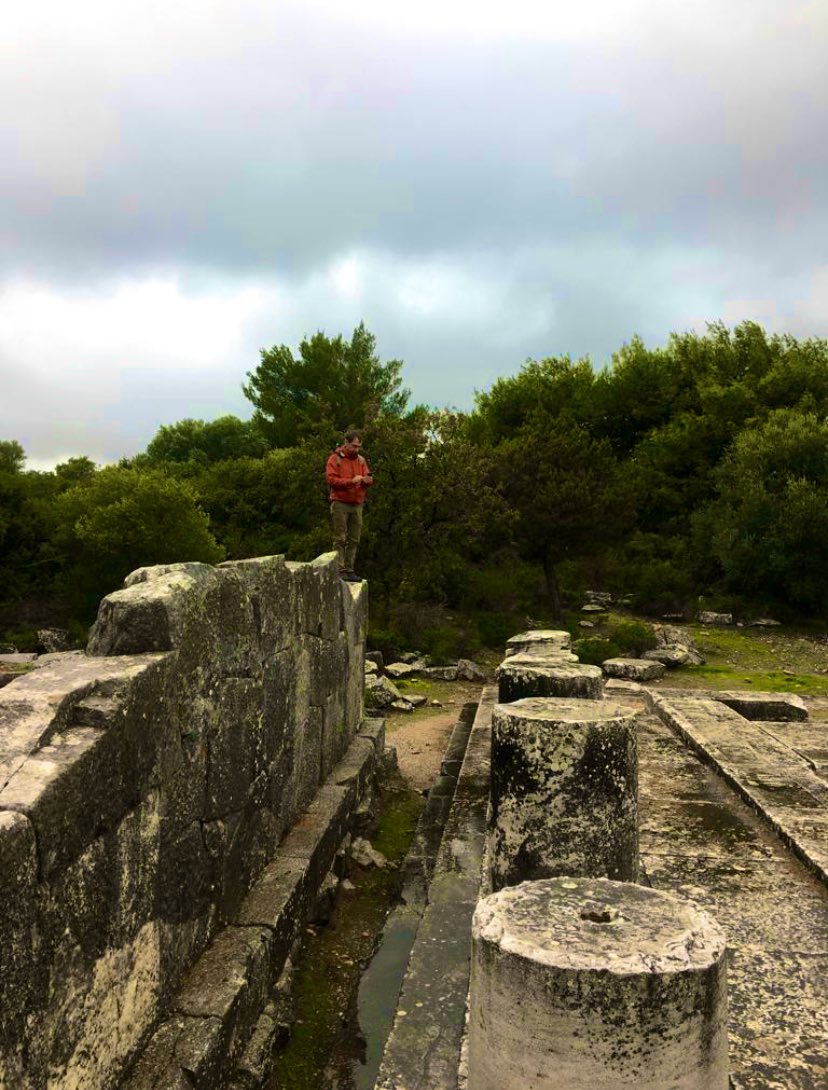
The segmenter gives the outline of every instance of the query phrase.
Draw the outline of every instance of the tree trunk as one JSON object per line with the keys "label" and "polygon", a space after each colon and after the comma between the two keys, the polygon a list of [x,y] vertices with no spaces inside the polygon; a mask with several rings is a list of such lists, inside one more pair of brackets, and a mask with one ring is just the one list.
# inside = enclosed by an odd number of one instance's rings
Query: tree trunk
{"label": "tree trunk", "polygon": [[544,558],[543,566],[547,591],[552,611],[552,615],[554,623],[561,624],[563,620],[563,614],[558,582],[555,570],[555,566],[551,556],[548,552]]}

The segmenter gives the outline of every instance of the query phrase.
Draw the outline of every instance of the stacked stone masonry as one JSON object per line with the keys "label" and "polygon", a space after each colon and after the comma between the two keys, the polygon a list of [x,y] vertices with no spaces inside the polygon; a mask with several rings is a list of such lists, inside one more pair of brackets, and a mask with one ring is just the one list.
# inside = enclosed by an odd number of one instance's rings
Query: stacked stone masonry
{"label": "stacked stone masonry", "polygon": [[[342,584],[331,553],[309,564],[291,564],[279,556],[222,565],[181,564],[139,570],[103,601],[85,655],[65,655],[0,690],[0,1086],[5,1090],[105,1090],[116,1086],[172,1003],[185,975],[217,934],[247,951],[252,992],[263,987],[256,964],[279,939],[246,898],[288,831],[312,803],[340,819],[344,800],[355,792],[355,776],[336,771],[361,726],[367,599],[365,584]],[[197,1001],[185,989],[175,1008],[184,1017]]]}

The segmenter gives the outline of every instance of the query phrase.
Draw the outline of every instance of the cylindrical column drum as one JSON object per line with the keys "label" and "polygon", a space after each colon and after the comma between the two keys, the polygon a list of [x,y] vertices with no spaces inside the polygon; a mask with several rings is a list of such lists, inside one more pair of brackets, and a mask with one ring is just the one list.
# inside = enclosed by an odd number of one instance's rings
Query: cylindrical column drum
{"label": "cylindrical column drum", "polygon": [[539,652],[537,651],[569,652],[571,647],[571,637],[569,632],[564,630],[531,630],[513,635],[507,640],[505,653],[507,657],[525,651]]}
{"label": "cylindrical column drum", "polygon": [[727,1037],[726,940],[717,922],[690,901],[640,886],[599,879],[558,878],[524,883],[482,899],[474,915],[468,1048],[468,1090],[728,1090]]}
{"label": "cylindrical column drum", "polygon": [[503,660],[497,669],[498,697],[502,704],[528,697],[552,697],[599,700],[603,697],[603,674],[598,666],[563,661],[552,653],[548,655],[520,652]]}
{"label": "cylindrical column drum", "polygon": [[638,711],[617,702],[532,698],[494,707],[492,729],[491,824],[488,832],[492,889],[527,880],[563,875],[604,877],[633,882],[638,878],[637,742],[635,728]]}

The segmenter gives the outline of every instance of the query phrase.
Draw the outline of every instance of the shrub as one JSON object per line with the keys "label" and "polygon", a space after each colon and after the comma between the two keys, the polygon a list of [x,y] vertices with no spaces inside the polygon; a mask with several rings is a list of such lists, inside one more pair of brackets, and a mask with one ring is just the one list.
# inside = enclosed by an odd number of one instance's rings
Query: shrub
{"label": "shrub", "polygon": [[645,651],[657,647],[657,641],[653,630],[650,625],[640,622],[621,622],[610,627],[609,638],[619,649],[622,655],[630,655],[639,656]]}
{"label": "shrub", "polygon": [[581,662],[586,664],[599,665],[609,658],[619,657],[620,651],[619,647],[607,637],[588,637],[574,642],[573,649]]}

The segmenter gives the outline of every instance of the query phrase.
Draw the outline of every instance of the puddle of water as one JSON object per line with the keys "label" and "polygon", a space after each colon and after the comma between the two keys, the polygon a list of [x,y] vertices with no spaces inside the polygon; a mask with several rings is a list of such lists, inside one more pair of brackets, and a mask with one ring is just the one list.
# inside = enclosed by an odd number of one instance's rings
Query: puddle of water
{"label": "puddle of water", "polygon": [[357,1018],[365,1048],[364,1055],[351,1068],[354,1090],[372,1090],[378,1073],[385,1044],[391,1029],[400,989],[417,930],[418,918],[405,920],[396,919],[383,935],[378,950],[363,976],[360,984],[357,1007]]}

